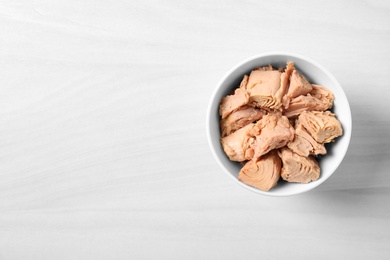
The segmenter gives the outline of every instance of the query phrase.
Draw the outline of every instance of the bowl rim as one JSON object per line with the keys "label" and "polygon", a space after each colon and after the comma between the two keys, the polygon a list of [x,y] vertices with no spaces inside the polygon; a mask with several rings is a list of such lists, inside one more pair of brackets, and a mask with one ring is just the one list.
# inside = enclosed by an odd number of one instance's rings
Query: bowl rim
{"label": "bowl rim", "polygon": [[[276,197],[285,197],[304,193],[317,187],[327,180],[336,171],[346,155],[350,143],[352,130],[352,115],[348,99],[342,87],[335,77],[323,66],[314,60],[299,54],[288,52],[265,52],[267,53],[255,54],[243,60],[231,68],[219,81],[213,91],[210,99],[208,105],[206,117],[206,132],[208,144],[214,157],[218,164],[228,176],[241,186],[255,193],[267,196]],[[341,94],[346,101],[346,106],[347,106],[349,130],[344,138],[347,138],[347,142],[344,150],[336,163],[336,166],[333,172],[328,176],[320,180],[317,180],[314,185],[304,190],[299,190],[294,192],[280,193],[272,193],[249,186],[243,183],[233,176],[221,161],[218,156],[212,144],[210,122],[212,113],[211,109],[219,89],[228,77],[235,71],[242,66],[251,61],[270,56],[286,56],[295,57],[317,66],[328,77],[337,84]]]}

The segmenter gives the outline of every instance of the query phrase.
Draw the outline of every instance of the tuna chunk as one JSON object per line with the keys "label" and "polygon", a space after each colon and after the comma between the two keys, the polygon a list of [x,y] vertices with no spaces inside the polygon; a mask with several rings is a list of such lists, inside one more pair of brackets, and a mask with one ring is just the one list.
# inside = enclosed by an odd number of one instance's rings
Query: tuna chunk
{"label": "tuna chunk", "polygon": [[306,80],[304,76],[300,75],[295,69],[292,73],[290,80],[290,85],[287,93],[286,96],[291,99],[297,97],[301,95],[305,95],[312,91],[312,85]]}
{"label": "tuna chunk", "polygon": [[222,117],[222,119],[226,118],[227,116],[240,107],[249,103],[249,96],[246,90],[239,88],[237,89],[236,89],[233,95],[229,95],[223,98],[222,98],[220,106],[219,112]]}
{"label": "tuna chunk", "polygon": [[224,150],[226,154],[230,160],[235,161],[241,162],[243,161],[252,159],[254,154],[253,149],[248,150],[253,143],[254,143],[255,139],[250,135],[255,124],[251,123],[229,135],[225,137],[221,138],[221,143]]}
{"label": "tuna chunk", "polygon": [[342,128],[341,124],[337,119],[334,114],[329,111],[322,112],[318,111],[313,111],[309,112],[305,111],[306,112],[302,112],[298,118],[297,122],[303,126],[307,131],[317,142],[322,143],[328,143],[334,141],[335,138],[342,135]]}
{"label": "tuna chunk", "polygon": [[291,75],[294,70],[294,63],[292,62],[288,62],[286,68],[286,69],[283,74],[282,72],[281,79],[281,91],[277,94],[281,95],[280,97],[282,101],[282,103],[284,107],[288,107],[290,101],[290,97],[289,99],[286,94],[287,94],[289,88],[290,80]]}
{"label": "tuna chunk", "polygon": [[250,75],[246,88],[250,96],[250,101],[251,105],[269,110],[277,110],[281,109],[281,97],[277,97],[277,94],[281,85],[281,72],[274,70],[253,70]]}
{"label": "tuna chunk", "polygon": [[246,89],[248,82],[249,77],[246,75],[244,75],[244,77],[240,84],[240,87],[238,88],[245,90],[246,90]]}
{"label": "tuna chunk", "polygon": [[238,179],[246,184],[262,190],[267,191],[276,186],[280,176],[281,165],[281,161],[276,151],[272,151],[267,154],[261,157],[257,160],[251,160],[244,165],[239,174]]}
{"label": "tuna chunk", "polygon": [[245,126],[260,119],[263,115],[263,112],[259,109],[245,105],[241,107],[236,111],[232,113],[224,119],[221,120],[220,123],[222,134],[222,138]]}
{"label": "tuna chunk", "polygon": [[288,108],[287,108],[283,111],[283,115],[287,116],[289,118],[295,118],[304,111],[313,111],[311,110],[320,111],[324,111],[332,107],[332,103],[331,102],[330,104],[328,100],[321,100],[315,97],[313,97],[310,93],[305,96],[302,95],[295,98],[290,101]]}
{"label": "tuna chunk", "polygon": [[289,122],[288,118],[279,114],[270,113],[264,116],[256,123],[251,132],[256,138],[255,143],[250,146],[254,148],[254,158],[258,158],[263,155],[267,153],[273,149],[276,149],[285,146],[289,142],[293,140],[294,136],[294,129]]}
{"label": "tuna chunk", "polygon": [[309,154],[314,155],[322,154],[322,155],[326,154],[326,150],[324,145],[320,144],[311,137],[300,123],[296,123],[295,126],[295,136],[293,141],[287,144],[288,147],[295,153],[301,156],[307,157]]}
{"label": "tuna chunk", "polygon": [[332,92],[326,88],[322,86],[318,85],[312,84],[313,89],[312,90],[310,93],[311,95],[312,96],[322,101],[322,103],[327,104],[328,107],[331,108],[333,104],[334,98],[334,96]]}
{"label": "tuna chunk", "polygon": [[298,155],[288,148],[284,147],[278,153],[282,161],[281,177],[288,182],[307,183],[318,179],[320,175],[320,169],[318,163],[313,156],[305,157]]}

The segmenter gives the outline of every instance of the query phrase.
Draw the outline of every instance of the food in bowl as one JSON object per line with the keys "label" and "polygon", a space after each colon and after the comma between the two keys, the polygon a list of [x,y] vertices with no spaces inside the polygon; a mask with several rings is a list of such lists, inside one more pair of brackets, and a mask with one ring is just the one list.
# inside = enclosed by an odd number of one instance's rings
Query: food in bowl
{"label": "food in bowl", "polygon": [[334,96],[332,92],[325,87],[311,83],[296,70],[293,62],[288,62],[285,68],[274,69],[271,65],[256,68],[248,75],[244,76],[239,87],[221,100],[219,108],[221,135],[220,141],[224,152],[231,161],[241,162],[243,166],[237,179],[246,184],[261,190],[267,191],[276,186],[280,178],[288,182],[307,183],[317,180],[320,176],[320,168],[315,156],[326,154],[325,144],[332,142],[344,133],[341,124],[333,113],[328,110],[333,106]]}

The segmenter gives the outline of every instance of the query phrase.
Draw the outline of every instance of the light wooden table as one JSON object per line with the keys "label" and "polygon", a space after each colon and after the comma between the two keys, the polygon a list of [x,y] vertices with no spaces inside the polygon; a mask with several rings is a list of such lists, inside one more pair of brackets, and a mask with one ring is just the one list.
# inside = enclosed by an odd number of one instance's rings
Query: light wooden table
{"label": "light wooden table", "polygon": [[[390,259],[390,157],[390,4],[385,1],[261,1],[226,2],[222,1],[38,1],[2,1],[0,8],[0,259]],[[351,144],[345,159],[336,173],[317,189],[305,194],[284,198],[271,198],[249,192],[230,180],[215,163],[207,144],[205,126],[206,110],[212,91],[221,77],[238,62],[250,56],[270,51],[282,51],[298,53],[314,59],[330,70],[344,88],[350,102],[353,116],[353,130]]]}

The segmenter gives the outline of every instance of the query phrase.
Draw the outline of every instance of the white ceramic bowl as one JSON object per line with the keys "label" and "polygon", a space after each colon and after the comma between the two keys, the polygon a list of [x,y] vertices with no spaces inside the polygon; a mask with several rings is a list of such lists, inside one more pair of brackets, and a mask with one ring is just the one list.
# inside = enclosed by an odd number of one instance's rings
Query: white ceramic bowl
{"label": "white ceramic bowl", "polygon": [[[342,161],[347,151],[351,137],[352,123],[350,107],[346,96],[342,88],[335,78],[322,66],[316,62],[303,56],[289,53],[266,53],[257,55],[243,61],[231,69],[221,80],[214,91],[211,98],[207,112],[207,120],[206,124],[208,141],[212,152],[216,160],[223,170],[236,182],[243,187],[259,194],[274,196],[287,196],[302,193],[310,190],[318,186],[331,176],[336,170]],[[220,100],[234,89],[238,87],[244,75],[248,75],[254,68],[270,64],[277,68],[286,66],[287,61],[293,61],[297,70],[305,76],[310,83],[321,85],[331,90],[336,98],[332,109],[341,123],[343,128],[343,136],[337,138],[335,142],[326,146],[327,150],[327,155],[323,156],[319,161],[321,172],[319,179],[307,184],[290,183],[279,180],[278,185],[267,192],[254,188],[243,183],[238,180],[238,176],[239,172],[242,167],[240,163],[230,161],[224,152],[220,143],[220,127],[219,125],[220,117],[218,112]]]}

